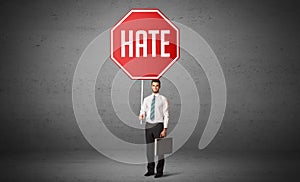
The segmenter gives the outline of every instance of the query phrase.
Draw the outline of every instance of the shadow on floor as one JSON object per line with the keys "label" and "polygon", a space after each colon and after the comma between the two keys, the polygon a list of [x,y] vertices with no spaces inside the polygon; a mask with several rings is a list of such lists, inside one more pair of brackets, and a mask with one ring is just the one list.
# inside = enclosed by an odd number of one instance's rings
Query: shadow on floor
{"label": "shadow on floor", "polygon": [[160,178],[170,177],[171,176],[175,176],[180,174],[183,172],[174,172],[172,173],[164,173],[164,175]]}

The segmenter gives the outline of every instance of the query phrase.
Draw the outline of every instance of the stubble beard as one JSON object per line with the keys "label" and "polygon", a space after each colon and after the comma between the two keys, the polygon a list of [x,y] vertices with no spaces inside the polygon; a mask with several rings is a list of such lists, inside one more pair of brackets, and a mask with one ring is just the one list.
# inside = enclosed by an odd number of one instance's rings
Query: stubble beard
{"label": "stubble beard", "polygon": [[151,91],[155,94],[159,93],[159,89],[156,91],[153,90]]}

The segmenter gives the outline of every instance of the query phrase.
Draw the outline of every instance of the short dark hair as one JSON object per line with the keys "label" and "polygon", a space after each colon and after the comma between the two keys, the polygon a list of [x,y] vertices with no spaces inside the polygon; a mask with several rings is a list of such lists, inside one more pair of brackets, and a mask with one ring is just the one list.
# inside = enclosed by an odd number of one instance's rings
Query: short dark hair
{"label": "short dark hair", "polygon": [[153,82],[155,82],[159,83],[159,86],[161,86],[161,84],[160,80],[156,79],[157,80],[152,80],[151,82],[151,86]]}

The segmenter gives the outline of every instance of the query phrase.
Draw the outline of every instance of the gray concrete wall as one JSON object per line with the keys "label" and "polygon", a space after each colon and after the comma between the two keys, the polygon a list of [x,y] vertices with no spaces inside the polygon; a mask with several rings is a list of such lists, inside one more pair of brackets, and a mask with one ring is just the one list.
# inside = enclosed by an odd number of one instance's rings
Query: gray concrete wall
{"label": "gray concrete wall", "polygon": [[[200,34],[209,44],[217,55],[224,72],[228,90],[227,107],[223,123],[219,132],[207,150],[231,150],[259,151],[299,150],[299,112],[300,108],[299,87],[300,66],[299,61],[300,33],[299,3],[294,1],[110,1],[7,1],[1,5],[1,34],[0,99],[1,133],[0,148],[1,152],[11,152],[91,149],[81,133],[75,119],[72,106],[72,82],[74,71],[81,54],[88,44],[99,34],[112,26],[132,8],[139,7],[157,7],[172,20],[187,25]],[[98,77],[96,95],[98,107],[106,106],[104,110],[98,109],[109,129],[118,136],[130,141],[143,133],[138,132],[133,136],[126,135],[131,129],[112,121],[119,121],[111,107],[111,101],[109,97],[112,77],[116,74],[118,67],[108,59],[105,65]],[[195,132],[186,144],[184,148],[196,148],[208,116],[210,104],[208,83],[202,68],[184,51],[179,62],[189,71],[197,85],[202,103],[201,116]],[[170,111],[174,122],[178,117],[179,101],[176,87],[162,78],[163,84],[162,92],[166,95],[172,96],[173,106]],[[130,104],[134,112],[138,113],[139,97],[133,93],[139,92],[139,86],[136,82],[130,92]]]}

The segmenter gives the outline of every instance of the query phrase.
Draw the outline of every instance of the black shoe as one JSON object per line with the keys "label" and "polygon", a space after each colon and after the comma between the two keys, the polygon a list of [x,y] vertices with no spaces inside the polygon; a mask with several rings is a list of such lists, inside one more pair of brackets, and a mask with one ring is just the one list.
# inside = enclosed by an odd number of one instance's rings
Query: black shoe
{"label": "black shoe", "polygon": [[153,177],[155,178],[159,178],[163,176],[163,173],[158,173]]}
{"label": "black shoe", "polygon": [[154,172],[148,172],[143,175],[145,176],[149,176],[154,175]]}

